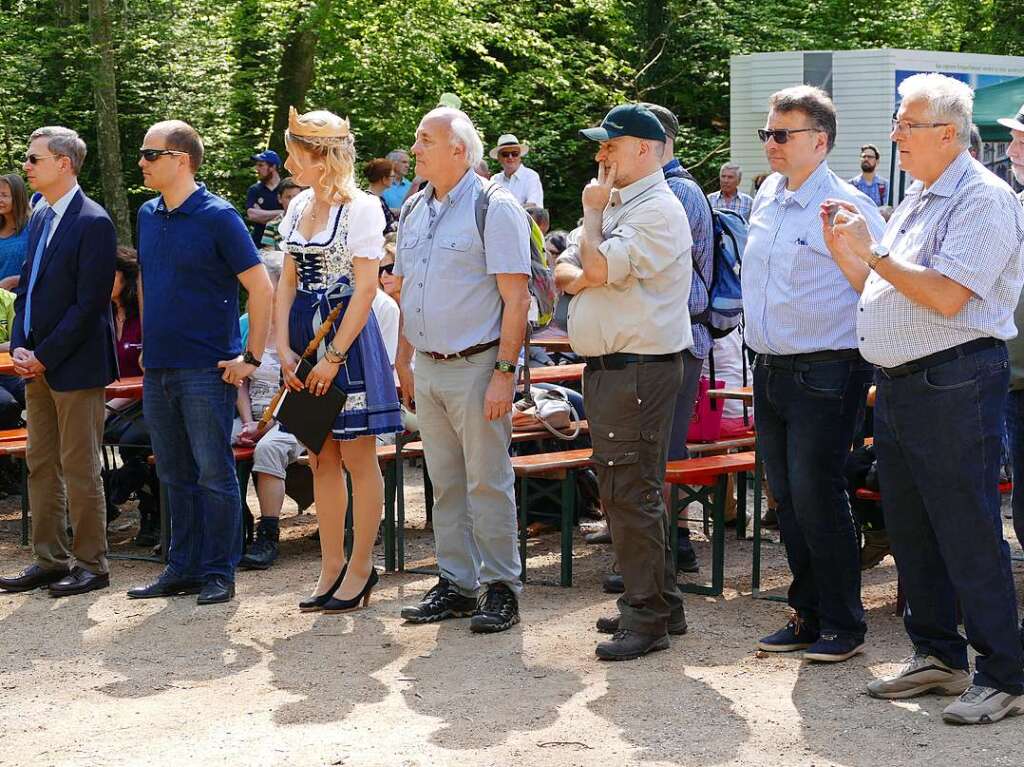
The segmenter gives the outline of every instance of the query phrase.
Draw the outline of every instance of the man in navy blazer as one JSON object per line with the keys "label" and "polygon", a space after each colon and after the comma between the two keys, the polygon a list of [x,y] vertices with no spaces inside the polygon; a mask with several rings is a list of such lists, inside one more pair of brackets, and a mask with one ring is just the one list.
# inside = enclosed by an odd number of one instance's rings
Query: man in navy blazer
{"label": "man in navy blazer", "polygon": [[[101,450],[105,411],[104,387],[118,376],[110,309],[116,254],[116,230],[104,209],[84,195],[76,180],[86,154],[86,145],[73,130],[61,127],[43,127],[32,133],[24,166],[30,185],[43,195],[30,220],[28,254],[17,289],[11,343],[15,372],[26,380],[28,491],[33,518],[32,535],[35,563],[14,578],[0,578],[0,589],[24,592],[46,584],[55,598],[109,586],[105,502],[101,476]],[[72,542],[67,534],[68,516],[75,536]]]}

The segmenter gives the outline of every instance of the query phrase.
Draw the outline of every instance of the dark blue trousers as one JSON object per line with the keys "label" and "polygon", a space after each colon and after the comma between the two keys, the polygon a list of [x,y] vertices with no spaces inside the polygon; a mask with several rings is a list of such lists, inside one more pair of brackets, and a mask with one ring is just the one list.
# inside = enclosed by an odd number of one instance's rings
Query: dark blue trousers
{"label": "dark blue trousers", "polygon": [[[936,656],[954,668],[968,669],[967,640],[977,652],[975,683],[1017,695],[1024,691],[1024,653],[1018,633],[1016,601],[1008,546],[1003,537],[998,482],[1009,370],[1005,345],[973,353],[907,376],[891,379],[883,372],[876,373],[875,445],[886,526],[907,600],[905,627],[917,651]],[[958,632],[956,610],[958,598],[965,625],[967,641]]]}
{"label": "dark blue trousers", "polygon": [[787,601],[810,628],[862,640],[866,631],[862,601],[858,536],[851,511],[844,468],[872,372],[863,360],[798,363],[791,369],[771,368],[760,354],[753,373],[754,408],[758,445],[768,483],[777,502],[779,524],[793,578]]}

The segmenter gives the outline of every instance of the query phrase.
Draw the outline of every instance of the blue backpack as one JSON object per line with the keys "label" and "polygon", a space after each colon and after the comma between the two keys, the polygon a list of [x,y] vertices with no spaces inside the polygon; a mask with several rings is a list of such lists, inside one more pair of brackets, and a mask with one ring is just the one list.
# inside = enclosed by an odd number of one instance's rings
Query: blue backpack
{"label": "blue backpack", "polygon": [[[693,272],[704,282],[710,300],[705,311],[690,319],[707,327],[712,338],[725,337],[741,324],[743,311],[741,281],[742,256],[747,241],[748,225],[741,215],[733,211],[713,209],[705,196],[712,217],[713,231],[712,277],[709,285],[695,263]],[[680,167],[671,171],[669,175],[696,180],[689,172]]]}

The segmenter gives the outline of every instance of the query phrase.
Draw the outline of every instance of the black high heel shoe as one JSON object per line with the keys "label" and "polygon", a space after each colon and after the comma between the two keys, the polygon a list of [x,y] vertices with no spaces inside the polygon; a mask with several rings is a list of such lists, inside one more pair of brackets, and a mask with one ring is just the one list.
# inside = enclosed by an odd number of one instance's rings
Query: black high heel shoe
{"label": "black high heel shoe", "polygon": [[346,562],[335,582],[324,594],[318,595],[300,602],[299,607],[300,611],[305,612],[320,611],[328,601],[330,601],[334,592],[339,588],[346,573],[348,563]]}
{"label": "black high heel shoe", "polygon": [[324,614],[336,614],[358,609],[360,600],[364,608],[368,605],[373,588],[379,581],[379,577],[375,568],[372,568],[366,583],[362,589],[354,598],[345,600],[332,598],[323,605],[323,610]]}

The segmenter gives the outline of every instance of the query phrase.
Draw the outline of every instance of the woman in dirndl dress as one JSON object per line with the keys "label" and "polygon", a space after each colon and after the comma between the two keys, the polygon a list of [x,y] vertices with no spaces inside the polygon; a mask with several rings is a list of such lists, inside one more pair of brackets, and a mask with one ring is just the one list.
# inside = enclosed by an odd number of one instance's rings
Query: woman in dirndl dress
{"label": "woman in dirndl dress", "polygon": [[[320,396],[333,384],[346,391],[347,401],[334,423],[331,436],[317,455],[310,451],[322,555],[321,573],[310,598],[300,603],[300,610],[342,612],[366,605],[378,577],[371,561],[383,505],[383,481],[376,455],[376,435],[401,431],[401,413],[389,359],[371,308],[377,287],[378,265],[383,253],[385,222],[379,200],[357,189],[354,178],[355,146],[348,122],[327,111],[315,111],[299,116],[292,107],[285,137],[289,156],[285,165],[298,185],[309,187],[293,200],[280,225],[281,249],[287,253],[274,308],[278,335],[279,352],[285,385],[294,391],[304,388]],[[340,303],[343,308],[317,352],[317,362],[304,383],[293,374],[300,356],[328,315]],[[344,548],[344,519],[348,501],[344,470],[352,477],[354,547],[347,563]]]}

